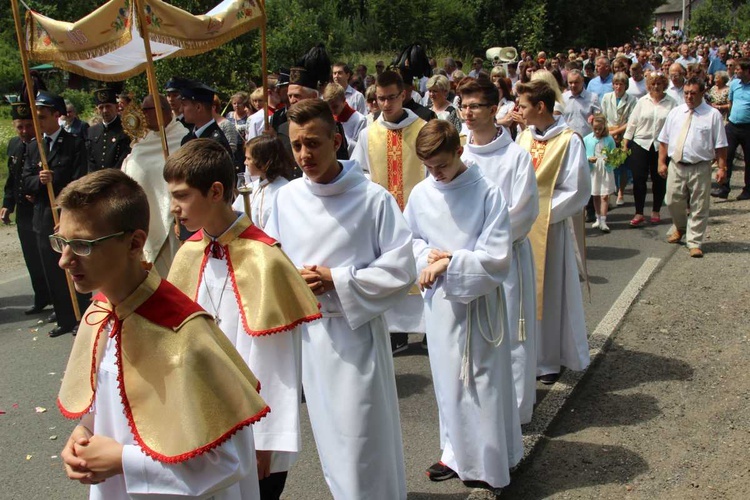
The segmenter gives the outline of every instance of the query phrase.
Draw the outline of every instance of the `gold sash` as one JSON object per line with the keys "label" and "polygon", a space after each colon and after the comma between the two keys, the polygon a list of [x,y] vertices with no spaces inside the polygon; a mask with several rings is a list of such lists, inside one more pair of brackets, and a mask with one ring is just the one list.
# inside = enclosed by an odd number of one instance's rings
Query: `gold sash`
{"label": "gold sash", "polygon": [[[238,222],[216,240],[224,249],[225,256],[244,329],[251,336],[267,335],[289,330],[300,324],[321,318],[318,302],[297,270],[277,243],[251,222],[244,213]],[[209,253],[206,248],[212,240],[200,230],[184,243],[176,255],[169,273],[168,280],[194,300],[196,299]]]}
{"label": "gold sash", "polygon": [[394,130],[389,129],[377,121],[368,128],[368,156],[370,167],[371,180],[385,188],[394,196],[399,207],[403,211],[414,186],[425,178],[425,171],[421,161],[416,154],[416,139],[419,132],[426,123],[423,119],[418,119],[402,129]]}
{"label": "gold sash", "polygon": [[547,241],[551,208],[552,196],[558,175],[571,138],[575,132],[567,127],[562,133],[546,141],[539,141],[533,138],[530,131],[526,128],[519,138],[519,144],[525,149],[530,152],[535,170],[539,195],[539,214],[528,236],[532,246],[537,274],[536,278],[537,292],[537,319],[541,320],[543,308],[543,297]]}
{"label": "gold sash", "polygon": [[218,447],[240,429],[257,421],[271,411],[258,394],[259,383],[239,354],[207,313],[171,284],[161,279],[155,271],[151,271],[145,280],[125,301],[115,307],[101,294],[97,295],[83,317],[68,363],[58,398],[58,407],[67,418],[79,418],[89,412],[95,400],[99,365],[104,351],[108,324],[112,324],[110,336],[116,344],[116,362],[118,369],[119,395],[134,439],[146,455],[161,462],[179,463]]}

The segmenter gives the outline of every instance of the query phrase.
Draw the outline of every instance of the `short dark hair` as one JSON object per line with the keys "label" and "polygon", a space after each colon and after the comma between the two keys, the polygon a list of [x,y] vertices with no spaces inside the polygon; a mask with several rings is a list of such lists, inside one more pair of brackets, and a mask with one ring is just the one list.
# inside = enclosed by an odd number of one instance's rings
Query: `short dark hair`
{"label": "short dark hair", "polygon": [[696,85],[699,87],[699,91],[701,92],[705,92],[706,88],[706,84],[704,80],[702,78],[695,76],[693,76],[687,80],[684,84],[685,85]]}
{"label": "short dark hair", "polygon": [[333,115],[327,102],[319,99],[307,99],[298,102],[290,107],[287,116],[289,121],[301,126],[306,124],[315,119],[321,120],[330,131],[332,137],[337,131],[336,123],[334,119]]}
{"label": "short dark hair", "polygon": [[535,106],[540,102],[544,103],[546,109],[551,115],[553,112],[556,99],[556,94],[554,89],[545,81],[540,79],[541,80],[534,80],[527,83],[518,83],[516,89],[517,94],[520,98],[521,95],[526,95],[531,104]]}
{"label": "short dark hair", "polygon": [[348,64],[343,62],[337,62],[332,65],[333,68],[339,67],[342,68],[344,72],[348,75],[352,75],[352,71]]}
{"label": "short dark hair", "polygon": [[458,150],[461,145],[459,134],[455,127],[452,123],[445,120],[436,119],[430,121],[424,125],[418,134],[416,141],[416,153],[418,158],[423,161],[445,152],[454,154],[458,154]]}
{"label": "short dark hair", "polygon": [[377,77],[376,82],[376,86],[382,88],[387,87],[392,85],[396,85],[399,91],[404,91],[404,83],[403,79],[399,73],[391,70],[387,70],[382,73]]}
{"label": "short dark hair", "polygon": [[245,146],[245,151],[249,154],[257,168],[263,171],[267,180],[272,183],[279,176],[290,180],[295,164],[293,159],[290,155],[283,142],[277,136],[264,135],[260,135],[247,142]]}
{"label": "short dark hair", "polygon": [[498,88],[488,78],[484,77],[476,78],[467,77],[462,80],[457,89],[457,93],[460,95],[462,99],[467,96],[479,94],[486,103],[493,105],[499,105],[499,95]]}
{"label": "short dark hair", "polygon": [[71,211],[88,209],[94,207],[97,218],[117,232],[121,231],[130,232],[137,230],[142,230],[147,233],[149,228],[149,207],[146,195],[142,187],[133,179],[118,169],[104,169],[87,175],[72,182],[65,187],[57,197],[56,202],[61,209]]}
{"label": "short dark hair", "polygon": [[209,139],[193,139],[181,147],[167,159],[164,167],[163,176],[166,182],[177,182],[184,181],[187,185],[200,191],[203,196],[207,195],[212,185],[216,182],[220,182],[224,188],[224,200],[230,204],[232,200],[235,181],[235,170],[231,157],[225,148],[219,142]]}

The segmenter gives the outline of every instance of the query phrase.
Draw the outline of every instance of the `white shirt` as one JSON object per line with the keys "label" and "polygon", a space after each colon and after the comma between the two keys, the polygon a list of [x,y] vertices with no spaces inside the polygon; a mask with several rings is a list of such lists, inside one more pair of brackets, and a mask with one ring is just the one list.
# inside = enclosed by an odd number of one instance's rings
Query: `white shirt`
{"label": "white shirt", "polygon": [[[716,156],[716,149],[726,147],[728,145],[722,117],[719,111],[709,105],[704,101],[693,110],[693,115],[684,145],[682,162],[688,164],[714,160]],[[688,105],[684,104],[671,110],[659,135],[657,141],[667,144],[669,158],[675,154],[677,144],[683,125],[688,118],[689,110]]]}
{"label": "white shirt", "polygon": [[367,127],[367,119],[362,113],[355,111],[346,122],[341,122],[348,144],[348,153],[351,155],[356,145],[358,137],[361,131]]}
{"label": "white shirt", "polygon": [[673,98],[678,105],[685,104],[684,95],[684,87],[678,88],[672,85],[666,92],[669,96]]}
{"label": "white shirt", "polygon": [[358,91],[349,85],[345,88],[345,98],[348,104],[354,109],[363,115],[367,113],[366,103],[363,95]]}
{"label": "white shirt", "polygon": [[584,89],[579,95],[575,96],[570,91],[566,91],[563,96],[565,107],[562,113],[568,126],[583,137],[584,137],[593,131],[588,121],[589,117],[600,111],[599,100],[597,95]]}
{"label": "white shirt", "polygon": [[629,80],[629,86],[625,93],[632,95],[637,99],[642,97],[647,94],[646,81],[645,77],[641,81],[637,81],[630,77]]}
{"label": "white shirt", "polygon": [[215,123],[215,119],[211,119],[211,120],[199,128],[195,129],[194,132],[195,136],[199,138],[202,137],[202,133],[213,123]]}
{"label": "white shirt", "polygon": [[661,131],[668,114],[677,104],[670,96],[666,95],[659,102],[655,102],[652,98],[650,94],[647,94],[639,100],[630,116],[624,137],[629,141],[633,140],[637,144],[644,149],[650,150],[652,144],[656,150],[659,144],[655,144],[656,139]]}

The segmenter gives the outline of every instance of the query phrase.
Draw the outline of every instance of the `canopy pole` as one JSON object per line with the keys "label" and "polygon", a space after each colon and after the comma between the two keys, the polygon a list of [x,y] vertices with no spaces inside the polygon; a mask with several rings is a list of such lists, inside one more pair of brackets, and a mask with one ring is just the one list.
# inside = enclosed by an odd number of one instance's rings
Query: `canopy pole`
{"label": "canopy pole", "polygon": [[267,133],[270,131],[268,107],[269,92],[268,87],[267,60],[267,44],[266,40],[267,20],[265,9],[265,2],[263,2],[263,20],[261,26],[261,61],[262,81],[264,97],[264,129]]}
{"label": "canopy pole", "polygon": [[143,0],[134,0],[134,5],[140,31],[142,37],[144,42],[144,48],[147,61],[146,69],[149,91],[153,96],[158,125],[160,130],[161,141],[165,160],[169,157],[169,149],[166,136],[165,123],[165,119],[162,108],[154,66],[147,24],[144,17]]}
{"label": "canopy pole", "polygon": [[[24,78],[27,90],[32,120],[34,125],[35,135],[40,156],[42,169],[45,171],[50,171],[47,161],[46,153],[43,146],[43,139],[37,114],[37,109],[34,92],[34,87],[30,72],[27,54],[22,31],[18,0],[11,0],[17,40],[19,47]],[[68,288],[76,321],[81,321],[81,314],[74,286],[70,274],[66,272],[65,275]],[[56,204],[54,190],[52,182],[48,182],[46,185],[55,229],[59,224],[59,216]]]}

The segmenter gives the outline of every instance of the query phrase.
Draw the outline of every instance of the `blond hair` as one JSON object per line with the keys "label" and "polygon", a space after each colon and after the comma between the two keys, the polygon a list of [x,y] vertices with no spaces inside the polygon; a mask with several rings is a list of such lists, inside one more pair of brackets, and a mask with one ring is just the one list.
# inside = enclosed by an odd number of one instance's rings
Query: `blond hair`
{"label": "blond hair", "polygon": [[339,99],[345,99],[345,89],[340,85],[334,82],[332,82],[327,84],[323,93],[322,99],[327,102],[333,101]]}

